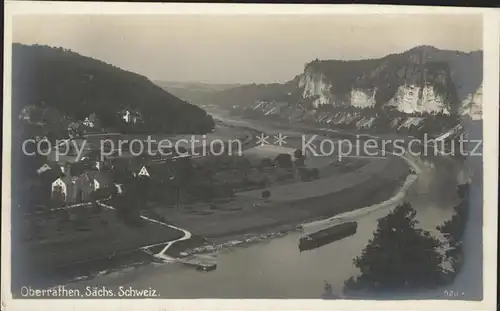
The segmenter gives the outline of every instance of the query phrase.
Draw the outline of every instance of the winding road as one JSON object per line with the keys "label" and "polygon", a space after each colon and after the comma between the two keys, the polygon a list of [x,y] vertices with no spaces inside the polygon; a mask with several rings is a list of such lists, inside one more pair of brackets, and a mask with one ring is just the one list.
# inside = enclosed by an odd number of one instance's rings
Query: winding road
{"label": "winding road", "polygon": [[[145,216],[141,215],[140,218],[172,229],[180,231],[185,235],[177,239],[168,242],[164,242],[145,246],[140,249],[146,250],[152,247],[162,245],[166,246],[158,253],[153,256],[160,258],[166,261],[174,261],[177,259],[170,256],[166,255],[166,253],[171,246],[180,241],[187,240],[191,238],[192,234],[188,231],[166,223],[149,218]],[[115,210],[115,208],[100,201],[97,201],[100,206],[110,209]]]}

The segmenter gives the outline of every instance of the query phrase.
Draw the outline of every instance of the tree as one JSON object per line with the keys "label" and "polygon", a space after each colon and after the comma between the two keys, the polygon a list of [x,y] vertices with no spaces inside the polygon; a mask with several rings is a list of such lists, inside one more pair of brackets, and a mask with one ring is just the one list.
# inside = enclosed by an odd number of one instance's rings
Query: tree
{"label": "tree", "polygon": [[415,220],[416,212],[409,203],[403,203],[388,215],[379,220],[378,227],[372,238],[360,256],[354,259],[354,265],[361,270],[361,275],[355,278],[351,278],[345,282],[344,290],[354,289],[381,290],[402,290],[406,288],[428,288],[442,284],[444,272],[441,266],[444,257],[436,249],[441,246],[439,240],[431,236],[429,232],[416,228],[417,221]]}
{"label": "tree", "polygon": [[298,167],[304,167],[305,165],[305,160],[306,158],[304,154],[303,154],[301,149],[296,149],[294,152],[295,162],[295,166]]}
{"label": "tree", "polygon": [[291,155],[283,153],[284,154],[279,154],[275,159],[275,163],[277,163],[277,167],[278,166],[282,168],[286,168],[290,169],[293,168],[293,164]]}
{"label": "tree", "polygon": [[268,158],[265,158],[261,160],[261,167],[264,168],[269,168],[274,166],[274,165],[272,160]]}
{"label": "tree", "polygon": [[[170,94],[144,77],[118,68],[98,60],[82,56],[76,53],[49,47],[35,47],[14,43],[12,47],[13,88],[12,105],[15,112],[21,111],[23,107],[45,101],[48,108],[55,110],[66,116],[79,120],[83,120],[93,112],[103,127],[111,127],[123,132],[193,133],[193,131],[200,134],[210,132],[215,126],[212,117],[199,107],[190,104]],[[144,122],[140,122],[127,124],[118,113],[123,108],[129,108],[134,115],[140,114]],[[27,92],[24,85],[34,85],[39,86]],[[88,79],[95,76],[100,79]],[[122,90],[117,94],[116,89]]]}
{"label": "tree", "polygon": [[462,201],[455,207],[455,212],[450,220],[448,220],[441,225],[437,227],[437,230],[441,232],[448,242],[448,247],[445,253],[446,257],[452,264],[453,270],[456,272],[461,263],[462,255],[462,242],[465,230],[467,219],[467,212],[468,194],[469,184],[463,184],[458,186],[458,194]]}

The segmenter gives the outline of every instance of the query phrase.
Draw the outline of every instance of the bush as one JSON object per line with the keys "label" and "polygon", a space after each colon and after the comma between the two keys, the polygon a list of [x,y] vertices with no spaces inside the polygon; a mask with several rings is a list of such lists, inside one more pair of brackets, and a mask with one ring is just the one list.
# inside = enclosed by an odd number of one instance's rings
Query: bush
{"label": "bush", "polygon": [[287,169],[293,168],[293,164],[291,155],[289,154],[280,154],[275,158],[274,162],[278,165],[276,166],[283,168],[289,168]]}
{"label": "bush", "polygon": [[308,175],[308,170],[305,168],[299,168],[298,172],[299,172],[300,177],[301,181],[306,182],[310,180],[309,173]]}
{"label": "bush", "polygon": [[266,199],[270,198],[271,194],[272,193],[268,190],[263,190],[261,196],[262,194],[262,198]]}
{"label": "bush", "polygon": [[308,181],[315,179],[319,179],[319,170],[316,168],[309,169],[305,168],[299,168],[299,172],[301,180],[305,182]]}

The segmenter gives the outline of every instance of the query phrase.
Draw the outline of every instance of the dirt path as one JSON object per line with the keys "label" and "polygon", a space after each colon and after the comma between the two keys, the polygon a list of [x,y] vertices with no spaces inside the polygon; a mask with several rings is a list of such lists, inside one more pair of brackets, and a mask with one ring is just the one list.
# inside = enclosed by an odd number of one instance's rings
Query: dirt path
{"label": "dirt path", "polygon": [[[176,260],[172,257],[165,254],[171,246],[172,247],[175,243],[186,240],[191,239],[192,235],[189,231],[182,229],[166,223],[149,218],[145,216],[141,215],[140,218],[144,219],[144,220],[164,226],[168,227],[171,229],[177,230],[183,233],[183,236],[174,240],[166,242],[148,245],[140,248],[146,250],[155,246],[164,245],[164,248],[158,253],[153,256],[169,261]],[[103,207],[110,209],[115,210],[115,208],[111,206],[98,201],[98,204]]]}

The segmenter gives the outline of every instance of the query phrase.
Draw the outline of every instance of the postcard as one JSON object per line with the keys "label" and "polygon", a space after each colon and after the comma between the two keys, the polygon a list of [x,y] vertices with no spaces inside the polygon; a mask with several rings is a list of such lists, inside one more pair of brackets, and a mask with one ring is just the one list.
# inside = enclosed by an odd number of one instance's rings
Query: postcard
{"label": "postcard", "polygon": [[493,9],[336,5],[205,4],[24,2],[6,1],[2,198],[2,280],[2,305],[8,310],[46,309],[195,310],[201,309],[296,310],[441,310],[489,310],[495,306],[497,255],[498,130],[500,63],[500,15]]}

